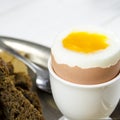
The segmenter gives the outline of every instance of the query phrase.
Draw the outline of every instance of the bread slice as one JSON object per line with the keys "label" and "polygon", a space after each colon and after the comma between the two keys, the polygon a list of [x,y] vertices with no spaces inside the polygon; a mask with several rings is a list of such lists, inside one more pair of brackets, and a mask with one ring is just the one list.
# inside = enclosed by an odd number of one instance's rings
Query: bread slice
{"label": "bread slice", "polygon": [[15,86],[18,87],[22,88],[26,90],[31,90],[32,88],[32,82],[30,77],[23,72],[17,72],[19,73],[14,73],[15,78],[14,81]]}
{"label": "bread slice", "polygon": [[[30,90],[32,89],[27,89],[23,87],[22,87],[20,83],[25,84],[26,84],[27,88],[32,87],[30,79],[29,78],[28,80],[29,76],[27,78],[26,74],[21,73],[15,74],[17,73],[11,72],[13,71],[9,65],[1,59],[0,60],[0,104],[2,109],[0,109],[0,118],[3,118],[3,120],[44,120],[44,119],[41,108],[39,99],[37,95]],[[30,85],[29,83],[30,81]]]}
{"label": "bread slice", "polygon": [[42,113],[41,108],[40,101],[37,95],[37,93],[31,91],[25,90],[19,87],[17,89],[22,92],[23,96],[24,94],[24,98],[25,96],[27,100],[28,99],[31,104],[34,105],[35,108],[39,111],[40,111],[41,115]]}

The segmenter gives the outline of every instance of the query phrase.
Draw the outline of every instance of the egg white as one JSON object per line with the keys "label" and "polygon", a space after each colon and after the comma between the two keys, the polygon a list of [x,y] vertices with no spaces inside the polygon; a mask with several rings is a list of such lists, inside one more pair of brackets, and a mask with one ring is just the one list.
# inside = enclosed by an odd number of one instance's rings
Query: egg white
{"label": "egg white", "polygon": [[[77,66],[81,68],[90,68],[99,67],[104,68],[109,67],[116,64],[120,59],[120,39],[119,39],[112,33],[106,30],[100,28],[89,29],[90,28],[86,29],[77,29],[69,30],[60,34],[59,35],[56,39],[54,44],[51,50],[52,54],[54,57],[55,61],[59,64],[65,64],[71,67]],[[105,49],[96,51],[96,52],[89,53],[75,52],[67,49],[63,47],[62,42],[63,39],[69,34],[74,31],[82,31],[86,32],[93,33],[103,34],[108,37],[107,43],[110,45]]]}

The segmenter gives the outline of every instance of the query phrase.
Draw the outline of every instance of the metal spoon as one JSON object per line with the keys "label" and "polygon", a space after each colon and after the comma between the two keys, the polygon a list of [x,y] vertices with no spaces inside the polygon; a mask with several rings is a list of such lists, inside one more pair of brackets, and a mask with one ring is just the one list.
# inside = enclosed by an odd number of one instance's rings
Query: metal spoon
{"label": "metal spoon", "polygon": [[1,48],[7,52],[14,56],[25,64],[32,70],[35,75],[36,79],[36,83],[37,87],[44,91],[49,92],[47,93],[51,93],[51,90],[49,78],[49,74],[48,70],[46,70],[43,68],[41,68],[37,65],[32,62],[21,55],[15,50],[7,45],[1,40],[0,41],[0,48]]}

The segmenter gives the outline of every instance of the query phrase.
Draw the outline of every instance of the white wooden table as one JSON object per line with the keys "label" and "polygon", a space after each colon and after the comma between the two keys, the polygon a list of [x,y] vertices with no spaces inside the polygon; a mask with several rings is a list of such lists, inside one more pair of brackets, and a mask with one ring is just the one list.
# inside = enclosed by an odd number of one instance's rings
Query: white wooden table
{"label": "white wooden table", "polygon": [[120,0],[4,0],[0,0],[0,35],[10,36],[13,37],[25,39],[31,41],[51,47],[52,44],[55,39],[56,35],[60,32],[71,27],[78,26],[85,24],[98,25],[105,25],[109,28],[113,30],[113,32],[114,32],[119,35],[120,27]]}

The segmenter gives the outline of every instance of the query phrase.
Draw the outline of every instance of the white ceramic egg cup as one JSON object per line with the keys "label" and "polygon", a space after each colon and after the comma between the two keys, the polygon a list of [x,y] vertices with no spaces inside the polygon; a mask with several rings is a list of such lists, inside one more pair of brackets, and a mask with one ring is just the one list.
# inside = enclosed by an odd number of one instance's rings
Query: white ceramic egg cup
{"label": "white ceramic egg cup", "polygon": [[60,111],[62,112],[64,117],[62,117],[58,120],[103,120],[112,120],[109,117],[112,113],[116,107],[119,101],[120,97],[120,92],[119,94],[120,88],[120,74],[110,81],[105,83],[94,85],[81,85],[68,82],[62,79],[55,74],[51,66],[51,61],[50,59],[48,63],[48,67],[50,74],[50,80],[52,92],[54,99]]}

